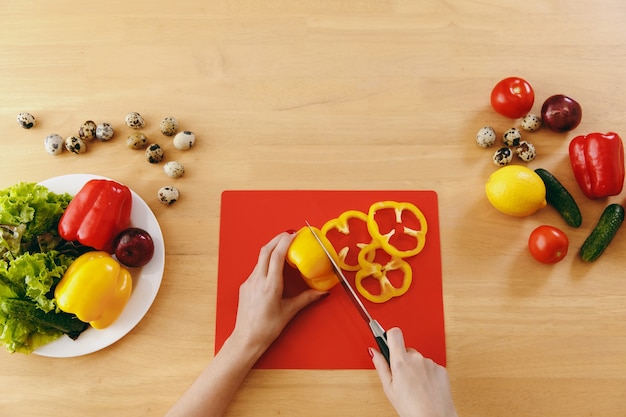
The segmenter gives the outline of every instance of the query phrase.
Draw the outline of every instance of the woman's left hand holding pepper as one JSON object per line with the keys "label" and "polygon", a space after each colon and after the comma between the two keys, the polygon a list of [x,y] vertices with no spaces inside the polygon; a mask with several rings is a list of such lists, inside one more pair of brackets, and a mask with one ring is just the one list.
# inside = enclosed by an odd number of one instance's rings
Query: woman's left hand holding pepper
{"label": "woman's left hand holding pepper", "polygon": [[295,235],[286,232],[278,235],[261,249],[257,264],[250,276],[240,287],[239,296],[239,302],[235,327],[231,338],[235,338],[247,345],[251,349],[260,349],[262,354],[279,335],[290,320],[303,308],[328,293],[309,289],[291,298],[282,298],[284,286],[283,275],[286,253]]}
{"label": "woman's left hand holding pepper", "polygon": [[302,308],[319,299],[327,293],[309,289],[292,298],[283,298],[283,271],[287,250],[295,236],[286,232],[276,236],[260,250],[257,264],[249,277],[240,287],[236,323],[233,331],[213,360],[169,412],[167,417],[178,416],[223,416],[228,405],[248,373],[259,358],[279,335],[287,324]]}

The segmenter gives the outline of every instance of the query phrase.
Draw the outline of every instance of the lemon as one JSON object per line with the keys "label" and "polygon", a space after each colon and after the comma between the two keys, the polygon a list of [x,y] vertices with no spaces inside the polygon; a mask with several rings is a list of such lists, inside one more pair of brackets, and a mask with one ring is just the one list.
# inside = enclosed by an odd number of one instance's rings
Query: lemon
{"label": "lemon", "polygon": [[491,204],[499,211],[508,215],[520,217],[528,216],[534,213],[538,210],[546,206],[546,188],[542,179],[532,170],[523,166],[515,165],[509,165],[496,170],[489,178],[485,187],[487,197]]}

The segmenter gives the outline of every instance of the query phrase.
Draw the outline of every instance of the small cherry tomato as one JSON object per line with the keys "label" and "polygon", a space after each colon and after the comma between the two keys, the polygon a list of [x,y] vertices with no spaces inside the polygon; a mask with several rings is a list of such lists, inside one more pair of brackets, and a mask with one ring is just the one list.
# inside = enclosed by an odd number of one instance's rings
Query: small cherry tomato
{"label": "small cherry tomato", "polygon": [[538,261],[545,264],[553,264],[562,260],[568,252],[569,240],[566,234],[556,227],[545,225],[541,225],[531,232],[528,242],[528,247],[533,257]]}
{"label": "small cherry tomato", "polygon": [[534,103],[534,91],[529,83],[523,79],[518,77],[509,77],[502,80],[496,84],[491,93],[491,104],[495,111],[504,116],[514,119],[520,118],[526,115],[530,110]]}

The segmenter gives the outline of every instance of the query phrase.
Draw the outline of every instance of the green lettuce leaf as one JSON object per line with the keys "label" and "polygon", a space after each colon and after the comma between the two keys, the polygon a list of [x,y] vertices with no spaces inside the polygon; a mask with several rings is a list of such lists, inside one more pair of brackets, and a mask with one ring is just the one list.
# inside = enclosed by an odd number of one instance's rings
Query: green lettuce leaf
{"label": "green lettuce leaf", "polygon": [[84,249],[62,239],[58,235],[58,223],[72,196],[68,194],[57,194],[50,191],[45,187],[34,183],[20,183],[0,191],[0,342],[10,352],[30,353],[37,348],[66,334],[74,338],[87,328],[87,324],[80,321],[74,316],[60,311],[54,299],[54,289],[71,263]]}

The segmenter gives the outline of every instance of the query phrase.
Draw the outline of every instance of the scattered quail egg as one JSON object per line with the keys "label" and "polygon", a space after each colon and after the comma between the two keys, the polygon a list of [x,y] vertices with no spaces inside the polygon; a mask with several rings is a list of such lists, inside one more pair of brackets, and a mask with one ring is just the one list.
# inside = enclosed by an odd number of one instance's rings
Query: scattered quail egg
{"label": "scattered quail egg", "polygon": [[164,153],[162,148],[157,144],[150,144],[147,148],[145,154],[146,157],[149,163],[153,164],[161,162],[164,156]]}
{"label": "scattered quail egg", "polygon": [[127,147],[131,149],[138,150],[145,148],[148,144],[148,140],[145,134],[141,132],[134,132],[127,137],[126,143]]}
{"label": "scattered quail egg", "polygon": [[159,189],[158,194],[158,198],[161,203],[168,206],[173,204],[179,199],[180,195],[179,191],[176,187],[170,186],[166,186]]}
{"label": "scattered quail egg", "polygon": [[518,146],[521,140],[521,132],[516,128],[512,128],[508,130],[503,134],[503,141],[506,146]]}
{"label": "scattered quail egg", "polygon": [[58,134],[51,134],[46,136],[44,140],[44,146],[46,150],[49,154],[54,156],[59,155],[62,153],[64,146],[64,141],[62,137]]}
{"label": "scattered quail egg", "polygon": [[78,136],[82,139],[86,141],[90,141],[96,138],[96,134],[97,126],[93,121],[90,120],[85,122],[80,126],[78,133]]}
{"label": "scattered quail egg", "polygon": [[486,126],[481,128],[478,132],[476,136],[476,141],[478,145],[485,148],[494,145],[496,138],[496,132],[491,126]]}
{"label": "scattered quail egg", "polygon": [[167,162],[164,166],[164,170],[166,174],[167,175],[172,178],[178,178],[183,176],[184,172],[184,166],[178,162],[174,161],[169,161],[171,162]]}
{"label": "scattered quail egg", "polygon": [[26,112],[22,112],[17,115],[17,121],[20,126],[25,129],[29,129],[35,126],[36,122],[35,117],[31,114]]}
{"label": "scattered quail egg", "polygon": [[139,113],[135,112],[131,112],[126,115],[125,120],[125,122],[129,128],[138,129],[145,127],[145,122],[143,118]]}
{"label": "scattered quail egg", "polygon": [[114,130],[112,126],[108,123],[101,123],[97,125],[96,132],[96,138],[101,141],[107,141],[111,139],[114,135]]}
{"label": "scattered quail egg", "polygon": [[195,141],[195,134],[190,131],[183,131],[178,133],[177,133],[173,140],[173,143],[176,149],[184,151],[190,149],[194,145]]}
{"label": "scattered quail egg", "polygon": [[178,123],[177,119],[171,116],[167,116],[161,121],[160,125],[160,129],[162,133],[166,136],[171,136],[175,134],[177,132],[178,128]]}
{"label": "scattered quail egg", "polygon": [[76,136],[70,136],[65,139],[65,146],[67,150],[73,153],[78,154],[86,152],[86,144],[80,137]]}
{"label": "scattered quail egg", "polygon": [[493,161],[495,165],[500,166],[505,166],[509,164],[512,160],[513,153],[512,152],[508,147],[502,147],[495,152],[493,156]]}
{"label": "scattered quail egg", "polygon": [[532,114],[528,114],[522,119],[521,123],[521,127],[526,131],[530,132],[538,130],[541,126],[542,122],[540,117],[536,115]]}
{"label": "scattered quail egg", "polygon": [[536,150],[534,146],[529,142],[525,141],[521,141],[519,145],[516,149],[516,155],[522,160],[527,162],[533,160],[536,155]]}

